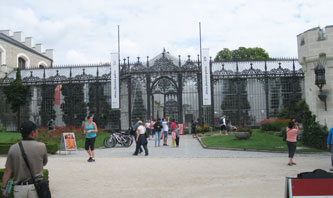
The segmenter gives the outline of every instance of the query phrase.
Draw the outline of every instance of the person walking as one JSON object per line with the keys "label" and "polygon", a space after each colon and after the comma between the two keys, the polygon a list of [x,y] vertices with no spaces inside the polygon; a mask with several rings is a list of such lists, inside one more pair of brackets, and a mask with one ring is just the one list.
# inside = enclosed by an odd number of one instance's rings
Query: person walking
{"label": "person walking", "polygon": [[178,123],[176,126],[175,134],[176,132],[176,137],[175,141],[176,143],[176,147],[179,147],[180,133],[180,129]]}
{"label": "person walking", "polygon": [[220,127],[220,133],[222,133],[223,131],[224,135],[228,135],[226,129],[227,131],[226,122],[226,116],[225,115],[221,117],[219,121]]}
{"label": "person walking", "polygon": [[[22,136],[22,141],[11,146],[8,152],[7,159],[5,166],[5,171],[2,178],[2,183],[1,190],[4,196],[7,197],[4,193],[6,185],[12,174],[14,175],[14,197],[25,198],[38,198],[32,179],[33,176],[36,182],[37,182],[43,179],[43,167],[47,164],[48,160],[47,151],[45,144],[37,141],[38,133],[36,129],[36,125],[30,121],[24,121],[21,125],[19,130]],[[24,160],[22,153],[20,149],[20,142],[22,145],[25,153],[29,162],[31,171],[35,175],[32,176]]]}
{"label": "person walking", "polygon": [[154,125],[155,139],[155,147],[158,147],[156,146],[160,147],[160,139],[162,127],[162,125],[159,118],[158,118]]}
{"label": "person walking", "polygon": [[333,128],[331,128],[328,135],[327,142],[327,146],[329,150],[331,153],[331,168],[328,170],[333,171],[333,147],[332,149],[333,141]]}
{"label": "person walking", "polygon": [[196,126],[197,124],[195,120],[192,120],[191,125],[191,133],[193,138],[195,138],[196,132]]}
{"label": "person walking", "polygon": [[146,127],[144,126],[143,125],[142,121],[140,121],[138,122],[139,126],[137,130],[136,143],[137,141],[136,149],[134,153],[132,154],[134,155],[138,155],[139,151],[139,150],[141,146],[142,145],[145,151],[145,156],[148,156],[148,150],[147,146],[148,142],[146,136]]}
{"label": "person walking", "polygon": [[150,122],[151,124],[150,120],[147,120],[145,124],[146,131],[148,139],[150,140],[151,131],[150,128]]}
{"label": "person walking", "polygon": [[168,134],[169,126],[168,127],[169,121],[169,116],[167,121],[165,118],[162,123],[163,129],[163,146],[168,146],[167,143]]}
{"label": "person walking", "polygon": [[93,117],[94,116],[90,115],[87,117],[87,121],[85,124],[84,130],[84,134],[86,134],[85,149],[89,155],[88,163],[89,162],[95,162],[94,146],[98,131],[97,126],[95,122],[93,122]]}
{"label": "person walking", "polygon": [[152,137],[153,140],[154,138],[155,133],[154,129],[154,125],[156,121],[157,120],[151,120],[150,124],[150,128]]}
{"label": "person walking", "polygon": [[296,164],[293,160],[294,155],[296,150],[297,134],[299,130],[298,125],[298,123],[292,121],[288,123],[288,126],[286,130],[286,140],[288,148],[289,156],[289,160],[288,164],[289,166],[296,165]]}

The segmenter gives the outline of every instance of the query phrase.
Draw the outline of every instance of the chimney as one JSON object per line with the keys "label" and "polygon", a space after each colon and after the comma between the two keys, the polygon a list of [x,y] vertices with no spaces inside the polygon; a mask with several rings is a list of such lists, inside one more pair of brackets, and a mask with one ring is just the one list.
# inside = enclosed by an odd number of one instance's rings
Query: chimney
{"label": "chimney", "polygon": [[21,31],[17,31],[19,32],[14,32],[13,38],[18,41],[21,42],[22,42],[23,36],[23,32]]}
{"label": "chimney", "polygon": [[32,48],[33,46],[33,38],[31,37],[26,37],[25,40],[24,44],[29,47]]}
{"label": "chimney", "polygon": [[8,36],[10,36],[10,30],[0,30],[0,33],[2,33]]}
{"label": "chimney", "polygon": [[38,43],[40,44],[36,44],[35,46],[35,50],[40,53],[42,53],[43,48],[42,50],[43,47],[42,44]]}
{"label": "chimney", "polygon": [[45,53],[44,54],[48,57],[53,60],[54,50],[55,49],[46,49]]}

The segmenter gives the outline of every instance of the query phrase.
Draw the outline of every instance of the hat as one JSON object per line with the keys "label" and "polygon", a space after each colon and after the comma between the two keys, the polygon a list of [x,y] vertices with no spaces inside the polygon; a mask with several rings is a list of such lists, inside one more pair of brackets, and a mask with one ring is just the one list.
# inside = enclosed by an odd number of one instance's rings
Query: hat
{"label": "hat", "polygon": [[21,124],[20,129],[20,131],[22,135],[26,135],[28,136],[32,131],[36,130],[37,126],[36,128],[36,124],[31,121],[27,120],[29,121],[25,121]]}

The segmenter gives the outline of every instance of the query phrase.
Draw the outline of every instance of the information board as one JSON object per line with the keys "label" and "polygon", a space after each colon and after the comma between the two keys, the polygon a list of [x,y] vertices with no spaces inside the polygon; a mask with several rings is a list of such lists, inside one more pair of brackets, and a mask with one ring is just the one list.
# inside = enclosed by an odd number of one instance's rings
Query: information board
{"label": "information board", "polygon": [[61,150],[70,151],[76,151],[77,149],[76,141],[75,137],[75,133],[71,132],[67,132],[69,133],[62,133],[61,144]]}

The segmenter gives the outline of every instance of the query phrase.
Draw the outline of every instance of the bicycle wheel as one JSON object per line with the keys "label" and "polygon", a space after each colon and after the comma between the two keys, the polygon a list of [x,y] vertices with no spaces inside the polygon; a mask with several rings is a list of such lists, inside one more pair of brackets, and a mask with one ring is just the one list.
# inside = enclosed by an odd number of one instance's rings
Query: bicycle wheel
{"label": "bicycle wheel", "polygon": [[130,136],[124,136],[123,139],[124,137],[125,141],[123,145],[124,147],[128,147],[132,145],[133,141],[133,138]]}
{"label": "bicycle wheel", "polygon": [[110,148],[115,146],[115,144],[113,136],[109,136],[105,138],[104,141],[104,145],[106,148]]}

